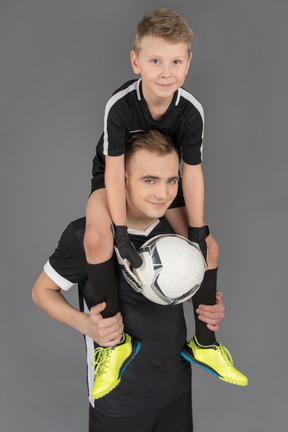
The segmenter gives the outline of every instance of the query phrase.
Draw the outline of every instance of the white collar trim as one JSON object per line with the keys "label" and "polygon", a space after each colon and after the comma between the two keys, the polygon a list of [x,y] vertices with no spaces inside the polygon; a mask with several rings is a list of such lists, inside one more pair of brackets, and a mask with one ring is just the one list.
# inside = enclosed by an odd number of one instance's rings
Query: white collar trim
{"label": "white collar trim", "polygon": [[160,221],[159,219],[144,231],[128,228],[128,233],[134,235],[141,235],[147,237],[153,230],[158,224]]}

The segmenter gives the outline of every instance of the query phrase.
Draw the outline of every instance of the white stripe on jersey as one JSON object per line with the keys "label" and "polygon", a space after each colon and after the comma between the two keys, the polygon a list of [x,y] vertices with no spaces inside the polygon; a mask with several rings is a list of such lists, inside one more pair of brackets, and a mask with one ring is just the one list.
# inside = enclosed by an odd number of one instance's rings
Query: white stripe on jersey
{"label": "white stripe on jersey", "polygon": [[143,133],[146,131],[142,129],[138,129],[140,130],[134,130],[130,131],[130,134],[139,133],[139,132]]}
{"label": "white stripe on jersey", "polygon": [[[89,393],[89,401],[94,408],[95,402],[91,394],[94,381],[94,368],[91,364],[94,352],[94,343],[92,338],[84,334],[86,345],[86,350],[87,372],[87,381]],[[71,288],[74,284],[64,278],[56,272],[48,261],[47,262],[44,267],[46,273],[60,288],[66,291]],[[91,314],[88,307],[83,297],[84,313]]]}
{"label": "white stripe on jersey", "polygon": [[137,82],[137,97],[139,101],[141,100],[140,85],[142,78],[140,78]]}
{"label": "white stripe on jersey", "polygon": [[180,97],[182,97],[192,103],[199,112],[202,118],[203,125],[202,132],[202,142],[200,150],[201,154],[201,159],[202,161],[203,149],[204,127],[204,113],[203,108],[200,102],[191,94],[182,88],[179,88],[178,92],[178,96],[175,105],[178,105],[180,100]]}
{"label": "white stripe on jersey", "polygon": [[129,93],[136,90],[137,94],[138,100],[141,100],[140,92],[139,88],[140,82],[142,80],[138,80],[125,89],[113,95],[106,104],[104,116],[104,130],[103,147],[103,151],[104,155],[108,155],[108,140],[107,121],[109,113],[110,110],[115,103]]}
{"label": "white stripe on jersey", "polygon": [[[92,338],[86,335],[85,334],[86,348],[86,352],[87,370],[88,392],[89,390],[89,401],[94,408],[95,404],[95,401],[91,394],[93,385],[94,383],[94,368],[91,364],[92,358],[93,358],[94,348],[94,343]],[[90,312],[86,303],[84,299],[83,298],[84,308],[84,313],[89,314],[90,314]]]}
{"label": "white stripe on jersey", "polygon": [[59,286],[62,290],[67,291],[71,288],[74,284],[63,277],[54,270],[49,261],[48,260],[44,266],[44,270],[47,275]]}

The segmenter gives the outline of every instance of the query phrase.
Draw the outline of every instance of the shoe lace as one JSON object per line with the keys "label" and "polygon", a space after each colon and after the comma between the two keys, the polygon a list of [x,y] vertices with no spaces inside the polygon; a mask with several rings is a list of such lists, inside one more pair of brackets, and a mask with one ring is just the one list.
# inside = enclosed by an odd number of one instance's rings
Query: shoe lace
{"label": "shoe lace", "polygon": [[217,349],[227,362],[228,363],[232,366],[233,366],[233,362],[232,357],[230,353],[226,347],[220,344],[219,345],[218,347],[217,345]]}
{"label": "shoe lace", "polygon": [[[114,347],[110,347],[102,348],[104,347],[99,347],[94,350],[94,351],[91,363],[92,366],[95,366],[94,376],[96,377],[99,376],[105,372],[110,360],[111,355]],[[123,332],[121,341],[117,344],[117,346],[122,343],[125,339],[125,336]]]}
{"label": "shoe lace", "polygon": [[104,373],[109,362],[110,357],[111,355],[112,347],[102,348],[104,347],[97,347],[94,352],[91,363],[92,366],[95,366],[94,377],[98,376]]}

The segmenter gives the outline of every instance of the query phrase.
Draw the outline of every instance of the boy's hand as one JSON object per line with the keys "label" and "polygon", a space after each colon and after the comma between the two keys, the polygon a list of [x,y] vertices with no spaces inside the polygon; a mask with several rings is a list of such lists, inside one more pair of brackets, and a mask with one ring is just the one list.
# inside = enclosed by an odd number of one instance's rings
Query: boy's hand
{"label": "boy's hand", "polygon": [[200,249],[203,255],[206,262],[207,262],[207,245],[205,240],[209,234],[209,229],[207,225],[206,225],[202,227],[192,227],[188,226],[188,239],[192,242],[199,244]]}
{"label": "boy's hand", "polygon": [[114,230],[115,244],[117,248],[122,259],[127,259],[131,265],[135,268],[139,268],[143,263],[142,259],[133,245],[130,240],[128,235],[126,226],[119,226],[113,225]]}

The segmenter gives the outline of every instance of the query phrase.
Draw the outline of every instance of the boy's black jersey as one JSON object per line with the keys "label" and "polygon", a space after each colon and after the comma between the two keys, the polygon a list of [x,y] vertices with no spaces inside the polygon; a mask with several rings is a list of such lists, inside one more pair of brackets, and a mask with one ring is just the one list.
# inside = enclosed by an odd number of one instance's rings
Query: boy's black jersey
{"label": "boy's black jersey", "polygon": [[[186,341],[186,327],[182,305],[164,306],[152,303],[143,296],[132,289],[120,272],[119,294],[120,308],[122,314],[126,332],[141,342],[141,349],[124,373],[121,382],[111,393],[96,401],[90,396],[94,380],[94,368],[90,365],[94,350],[97,346],[90,337],[85,336],[87,361],[87,374],[89,397],[90,402],[96,410],[105,415],[118,417],[127,416],[151,410],[165,405],[190,388],[191,382],[191,369],[189,364],[180,356],[180,352]],[[45,265],[44,270],[51,279],[64,290],[70,289],[74,284],[78,283],[80,310],[86,313],[95,305],[93,300],[91,287],[87,277],[85,253],[83,243],[85,228],[85,218],[81,218],[69,224],[63,233],[56,249]],[[150,238],[160,234],[173,232],[165,218],[162,218],[144,232],[130,230],[129,236],[137,249]]]}
{"label": "boy's black jersey", "polygon": [[145,132],[151,129],[156,129],[160,132],[171,137],[180,150],[180,153],[186,163],[192,165],[200,164],[202,160],[202,153],[204,126],[204,118],[203,109],[200,103],[188,92],[181,87],[175,92],[169,108],[163,117],[157,121],[153,119],[143,96],[142,89],[142,82],[140,78],[139,80],[126,81],[113,95],[109,100],[106,105],[104,117],[104,131],[96,147],[96,155],[93,161],[93,177],[98,176],[100,172],[104,172],[105,168],[105,155],[114,156],[119,156],[125,153],[125,144],[129,136],[134,133],[141,132]]}

